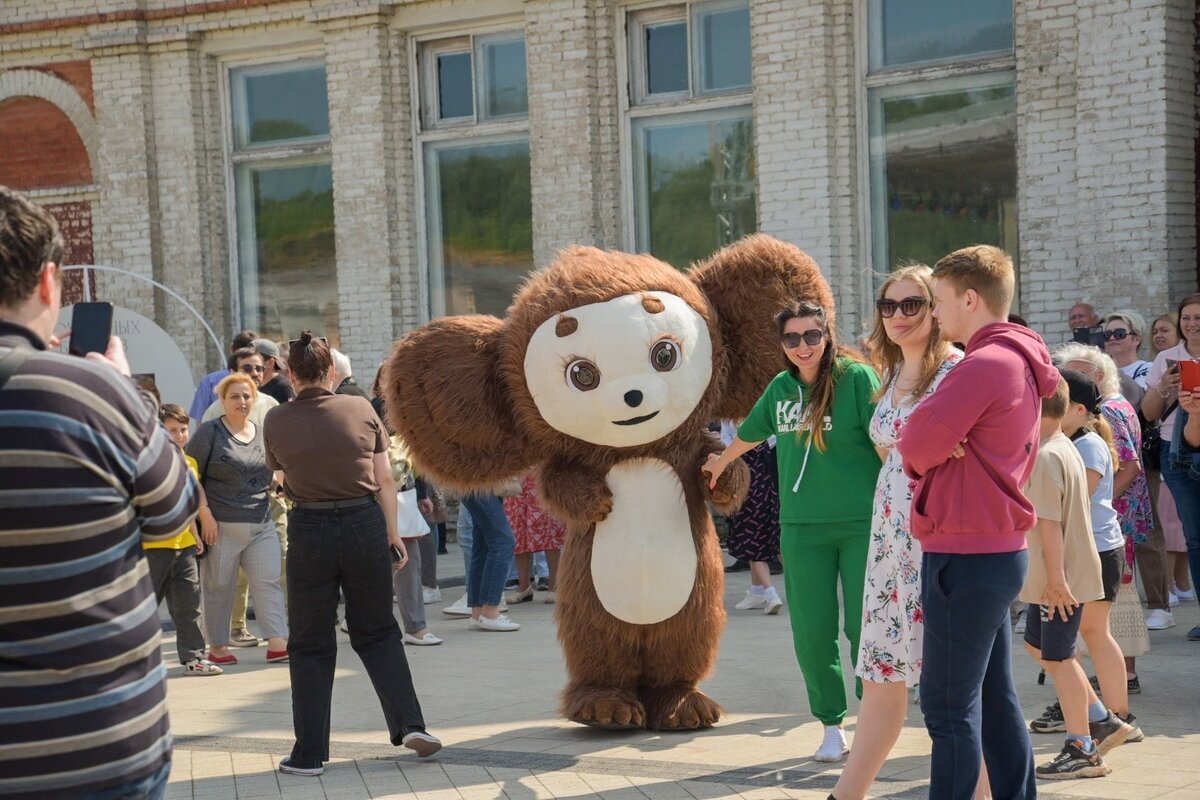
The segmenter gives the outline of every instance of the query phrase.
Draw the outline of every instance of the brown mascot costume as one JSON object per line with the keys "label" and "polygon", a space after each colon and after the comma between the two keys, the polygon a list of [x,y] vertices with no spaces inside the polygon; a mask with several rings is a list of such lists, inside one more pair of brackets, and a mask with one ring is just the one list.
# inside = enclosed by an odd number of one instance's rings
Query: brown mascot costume
{"label": "brown mascot costume", "polygon": [[503,320],[484,315],[441,318],[422,327],[399,342],[385,367],[384,383],[390,422],[409,444],[415,464],[438,483],[463,491],[485,489],[540,464],[540,496],[547,510],[570,525],[558,576],[556,617],[570,680],[561,700],[564,715],[575,722],[606,728],[692,729],[713,726],[723,709],[696,687],[713,669],[724,621],[722,560],[706,501],[725,513],[740,507],[748,485],[748,471],[739,460],[710,494],[699,466],[721,447],[705,430],[710,419],[743,418],[781,365],[774,314],[787,303],[802,299],[832,308],[831,293],[815,262],[797,247],[757,234],[724,249],[686,274],[649,256],[573,247],[526,281]]}

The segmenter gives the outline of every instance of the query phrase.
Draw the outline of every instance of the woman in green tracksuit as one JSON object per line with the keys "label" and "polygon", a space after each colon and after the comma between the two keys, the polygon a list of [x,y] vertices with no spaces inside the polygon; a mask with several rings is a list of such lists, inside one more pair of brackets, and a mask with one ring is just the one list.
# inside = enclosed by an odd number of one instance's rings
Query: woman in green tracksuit
{"label": "woman in green tracksuit", "polygon": [[777,436],[781,537],[785,582],[796,655],[806,682],[811,712],[826,726],[824,740],[814,756],[817,761],[840,761],[848,751],[842,722],[848,708],[838,638],[839,603],[836,590],[841,579],[844,628],[853,655],[858,653],[864,581],[874,492],[881,461],[868,434],[880,378],[855,350],[840,346],[823,307],[804,303],[784,309],[776,318],[787,369],[774,378],[738,430],[738,436],[721,455],[712,455],[703,468],[713,484],[729,463],[771,435]]}

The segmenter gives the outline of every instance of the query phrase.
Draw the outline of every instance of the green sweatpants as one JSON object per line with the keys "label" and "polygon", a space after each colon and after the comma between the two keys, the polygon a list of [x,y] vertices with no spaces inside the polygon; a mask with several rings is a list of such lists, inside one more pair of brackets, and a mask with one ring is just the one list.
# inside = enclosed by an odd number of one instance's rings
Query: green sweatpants
{"label": "green sweatpants", "polygon": [[[781,544],[786,592],[796,655],[806,684],[811,713],[826,726],[839,725],[848,712],[838,633],[839,617],[844,609],[843,629],[849,642],[852,661],[857,658],[861,629],[864,580],[868,550],[870,520],[843,522],[822,525],[782,525]],[[840,576],[842,591],[840,607],[837,593]],[[861,684],[856,684],[857,694],[861,699]]]}

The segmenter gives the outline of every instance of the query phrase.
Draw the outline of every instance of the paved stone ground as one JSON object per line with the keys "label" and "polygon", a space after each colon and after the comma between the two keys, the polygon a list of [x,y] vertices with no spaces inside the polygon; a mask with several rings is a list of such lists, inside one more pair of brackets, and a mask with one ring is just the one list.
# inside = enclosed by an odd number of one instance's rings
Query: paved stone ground
{"label": "paved stone ground", "polygon": [[[274,768],[293,743],[287,666],[265,664],[265,649],[236,651],[242,661],[219,678],[184,678],[175,662],[173,634],[167,634],[163,651],[170,667],[169,698],[176,745],[169,799],[222,800],[229,798],[464,800],[585,800],[677,800],[721,798],[825,800],[841,768],[811,761],[822,728],[807,712],[803,683],[792,652],[788,618],[731,610],[749,582],[744,572],[727,581],[727,607],[731,609],[716,673],[704,688],[724,705],[728,714],[714,730],[686,734],[606,733],[569,724],[556,716],[556,696],[565,678],[551,617],[552,607],[539,602],[516,605],[509,614],[524,625],[517,633],[498,634],[467,631],[466,622],[441,615],[438,606],[428,606],[431,629],[446,640],[440,647],[406,649],[429,727],[447,746],[436,758],[424,762],[390,745],[375,695],[344,634],[338,633],[340,651],[331,728],[331,760],[320,779],[280,775]],[[1198,800],[1200,790],[1200,644],[1185,641],[1184,631],[1200,622],[1200,611],[1194,602],[1176,610],[1178,628],[1151,633],[1152,651],[1138,663],[1144,691],[1132,705],[1148,736],[1146,742],[1117,748],[1108,758],[1114,774],[1104,779],[1042,784],[1040,795],[1049,798],[1119,798],[1131,800]],[[904,800],[927,797],[929,744],[915,704],[900,740],[871,797]],[[1026,715],[1032,717],[1054,699],[1052,686],[1037,686],[1034,664],[1018,649],[1013,662]],[[1062,743],[1058,736],[1039,736],[1034,742],[1039,762],[1048,759]],[[448,579],[462,574],[461,557],[454,548],[438,564]],[[852,699],[847,726],[852,737],[858,708]],[[445,591],[447,605],[462,591]]]}

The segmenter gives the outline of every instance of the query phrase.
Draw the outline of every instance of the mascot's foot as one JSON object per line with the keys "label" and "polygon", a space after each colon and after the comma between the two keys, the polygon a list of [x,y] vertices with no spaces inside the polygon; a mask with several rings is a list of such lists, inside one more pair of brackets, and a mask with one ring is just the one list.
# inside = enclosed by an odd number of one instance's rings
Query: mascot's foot
{"label": "mascot's foot", "polygon": [[564,699],[564,716],[572,721],[594,727],[613,730],[641,729],[645,727],[645,708],[632,691],[609,687],[583,686],[566,692]]}
{"label": "mascot's foot", "polygon": [[724,708],[693,686],[676,684],[667,686],[643,687],[638,694],[646,709],[646,727],[653,730],[692,730],[711,727],[720,719]]}

